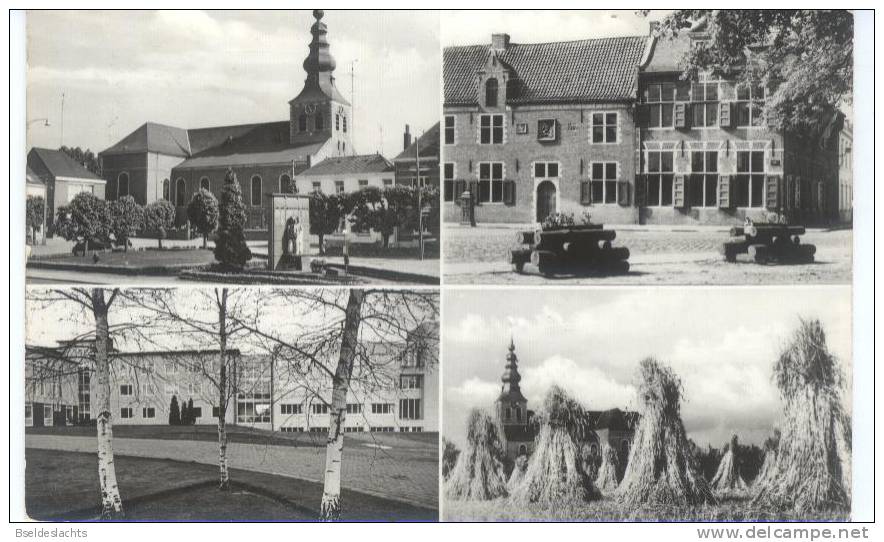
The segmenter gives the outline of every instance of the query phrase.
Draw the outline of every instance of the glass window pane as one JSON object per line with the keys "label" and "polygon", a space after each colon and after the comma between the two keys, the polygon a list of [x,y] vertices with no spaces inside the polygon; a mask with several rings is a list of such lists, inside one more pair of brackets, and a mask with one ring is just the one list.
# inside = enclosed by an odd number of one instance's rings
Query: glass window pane
{"label": "glass window pane", "polygon": [[717,172],[718,161],[717,157],[718,153],[714,151],[706,152],[705,168],[706,166],[705,172]]}
{"label": "glass window pane", "polygon": [[498,127],[502,127],[503,125],[503,116],[501,115],[494,115],[493,118],[493,126]]}
{"label": "glass window pane", "polygon": [[715,126],[717,123],[717,115],[718,109],[717,104],[711,103],[706,105],[706,126]]}
{"label": "glass window pane", "polygon": [[444,175],[445,179],[453,179],[454,175],[454,164],[452,163],[446,163],[444,167]]}
{"label": "glass window pane", "polygon": [[662,85],[661,96],[661,101],[674,101],[675,93],[675,85],[671,83],[666,83]]}
{"label": "glass window pane", "polygon": [[493,163],[492,166],[492,178],[497,179],[502,179],[503,175],[502,174],[503,163]]}
{"label": "glass window pane", "polygon": [[616,181],[605,181],[605,203],[616,203],[616,198],[617,190]]}
{"label": "glass window pane", "polygon": [[597,203],[601,203],[603,200],[603,183],[596,181],[591,183],[591,194],[592,202]]}
{"label": "glass window pane", "polygon": [[490,115],[482,115],[480,118],[480,122],[482,127],[486,127],[490,126],[491,120]]}
{"label": "glass window pane", "polygon": [[479,179],[486,179],[490,177],[490,163],[480,163],[479,168]]}
{"label": "glass window pane", "polygon": [[617,141],[617,131],[616,126],[610,126],[606,128],[606,142],[612,143]]}
{"label": "glass window pane", "polygon": [[609,125],[616,125],[617,123],[617,114],[615,113],[610,113],[606,114],[606,124]]}
{"label": "glass window pane", "polygon": [[546,176],[546,164],[543,162],[536,162],[535,165],[535,169],[534,176],[540,178]]}
{"label": "glass window pane", "polygon": [[691,156],[691,168],[693,172],[700,172],[704,171],[704,154],[701,152],[693,152]]}
{"label": "glass window pane", "polygon": [[704,198],[703,197],[703,175],[693,175],[689,177],[689,202],[690,206],[695,207],[702,206]]}
{"label": "glass window pane", "polygon": [[547,166],[548,171],[547,173],[549,177],[558,177],[558,163],[549,163]]}
{"label": "glass window pane", "polygon": [[661,111],[660,126],[672,126],[673,122],[673,104],[665,104],[661,106]]}
{"label": "glass window pane", "polygon": [[617,168],[617,164],[612,162],[605,165],[606,172],[605,170],[606,175],[605,178],[611,180],[617,178],[616,172]]}
{"label": "glass window pane", "polygon": [[751,172],[760,172],[764,171],[764,151],[753,151],[751,158]]}
{"label": "glass window pane", "polygon": [[705,203],[707,207],[715,207],[717,204],[717,187],[718,175],[707,175],[705,178]]}
{"label": "glass window pane", "polygon": [[737,154],[737,172],[749,172],[749,153],[745,151],[738,151]]}
{"label": "glass window pane", "polygon": [[672,206],[673,175],[663,175],[661,183],[661,206]]}
{"label": "glass window pane", "polygon": [[648,206],[658,206],[660,201],[659,189],[660,189],[660,175],[653,175],[648,177],[646,196]]}
{"label": "glass window pane", "polygon": [[660,171],[660,153],[656,152],[648,152],[648,163],[647,168],[648,172],[654,173]]}
{"label": "glass window pane", "polygon": [[598,143],[603,142],[604,126],[593,126],[593,142]]}
{"label": "glass window pane", "polygon": [[592,116],[592,124],[595,125],[599,125],[603,124],[603,114],[599,113],[594,113]]}
{"label": "glass window pane", "polygon": [[706,101],[714,101],[718,100],[718,83],[706,84]]}
{"label": "glass window pane", "polygon": [[445,126],[448,127],[453,127],[454,125],[454,117],[452,116],[446,116],[445,119]]}
{"label": "glass window pane", "polygon": [[693,101],[703,101],[705,96],[704,89],[704,85],[696,83],[691,85],[691,97]]}
{"label": "glass window pane", "polygon": [[492,181],[492,202],[498,202],[502,201],[502,181]]}
{"label": "glass window pane", "polygon": [[764,179],[763,175],[754,175],[751,177],[752,187],[752,192],[751,194],[752,198],[751,207],[761,207],[762,205],[764,193]]}
{"label": "glass window pane", "polygon": [[648,90],[648,102],[656,102],[660,101],[661,95],[661,89],[660,85],[649,85]]}
{"label": "glass window pane", "polygon": [[592,163],[592,179],[599,180],[603,178],[603,163]]}
{"label": "glass window pane", "polygon": [[661,154],[661,171],[665,172],[669,172],[673,171],[673,152],[665,152]]}
{"label": "glass window pane", "polygon": [[648,123],[649,127],[660,127],[661,125],[660,121],[661,115],[661,107],[658,103],[658,105],[652,105],[648,106]]}
{"label": "glass window pane", "polygon": [[742,84],[737,87],[737,98],[740,100],[750,100],[750,93],[749,88],[746,84]]}

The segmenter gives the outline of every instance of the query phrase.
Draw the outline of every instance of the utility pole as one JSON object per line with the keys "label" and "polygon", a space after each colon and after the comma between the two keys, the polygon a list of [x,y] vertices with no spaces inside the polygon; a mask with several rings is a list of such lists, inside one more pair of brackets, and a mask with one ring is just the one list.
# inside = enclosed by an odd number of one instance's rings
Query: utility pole
{"label": "utility pole", "polygon": [[[355,102],[355,65],[358,59],[353,59],[350,63],[350,71],[349,71],[351,82],[351,122],[350,129],[351,133],[356,125],[357,125],[355,117],[356,113]],[[356,154],[354,150],[354,146],[351,137],[350,154]]]}
{"label": "utility pole", "polygon": [[63,146],[64,126],[64,103],[65,95],[62,91],[61,100],[61,104],[60,137],[60,147]]}

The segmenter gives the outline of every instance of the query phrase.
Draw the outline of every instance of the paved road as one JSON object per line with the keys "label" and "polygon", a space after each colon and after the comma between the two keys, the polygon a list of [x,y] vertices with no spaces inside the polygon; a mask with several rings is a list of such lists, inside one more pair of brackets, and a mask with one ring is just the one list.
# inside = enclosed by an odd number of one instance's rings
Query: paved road
{"label": "paved road", "polygon": [[[371,442],[355,442],[344,450],[342,484],[346,488],[371,494],[384,498],[430,508],[438,508],[438,449],[425,443],[402,442],[398,447],[385,440],[382,448],[373,447]],[[325,447],[300,447],[230,443],[228,447],[230,467],[277,475],[287,476],[320,483],[323,477],[325,454]],[[114,451],[121,455],[191,461],[215,465],[218,459],[217,444],[213,442],[174,440],[114,438]],[[26,438],[26,447],[81,452],[95,452],[95,438],[85,437],[28,434]]]}
{"label": "paved road", "polygon": [[521,284],[538,285],[605,284],[685,284],[708,285],[783,284],[809,283],[848,284],[852,278],[852,230],[829,231],[812,228],[802,238],[802,242],[815,244],[817,248],[816,261],[807,265],[764,266],[742,261],[733,264],[724,262],[717,249],[728,236],[727,229],[719,227],[699,227],[691,229],[640,227],[644,229],[611,226],[618,231],[613,245],[627,247],[630,251],[630,274],[617,276],[582,278],[567,277],[547,279],[538,275],[519,275],[513,272],[506,260],[508,251],[514,244],[515,234],[520,228],[516,226],[502,225],[473,228],[446,227],[444,231],[444,280],[446,284]]}

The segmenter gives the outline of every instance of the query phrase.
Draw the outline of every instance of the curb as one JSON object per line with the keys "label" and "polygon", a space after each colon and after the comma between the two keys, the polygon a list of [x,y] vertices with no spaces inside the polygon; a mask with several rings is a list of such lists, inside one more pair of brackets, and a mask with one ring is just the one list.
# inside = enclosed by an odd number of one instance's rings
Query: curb
{"label": "curb", "polygon": [[[405,272],[394,271],[369,267],[348,265],[348,273],[360,276],[397,282],[407,282],[425,285],[440,285],[440,278],[436,276]],[[338,270],[343,273],[344,269],[344,265],[335,263],[333,264],[326,264],[326,267]]]}

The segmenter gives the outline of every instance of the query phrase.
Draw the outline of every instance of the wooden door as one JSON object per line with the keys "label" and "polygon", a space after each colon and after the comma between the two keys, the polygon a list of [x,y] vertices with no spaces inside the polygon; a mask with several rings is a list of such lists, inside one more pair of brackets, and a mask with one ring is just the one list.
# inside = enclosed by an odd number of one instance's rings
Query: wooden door
{"label": "wooden door", "polygon": [[543,181],[537,186],[536,205],[536,221],[541,222],[556,211],[556,186],[550,181]]}

